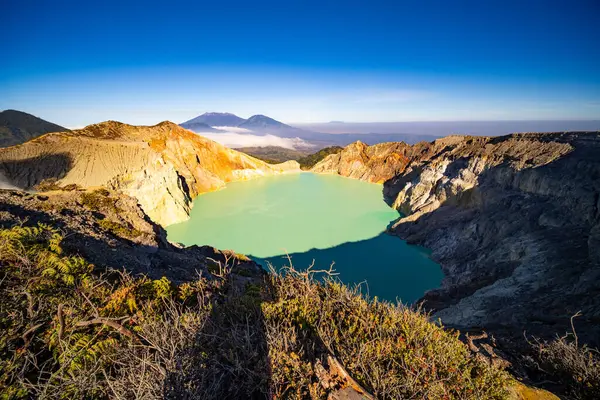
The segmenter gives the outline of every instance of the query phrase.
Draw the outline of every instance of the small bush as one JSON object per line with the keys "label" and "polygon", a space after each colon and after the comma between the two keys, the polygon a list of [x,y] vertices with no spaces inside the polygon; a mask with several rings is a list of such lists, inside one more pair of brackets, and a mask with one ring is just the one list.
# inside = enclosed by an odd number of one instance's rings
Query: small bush
{"label": "small bush", "polygon": [[91,210],[96,211],[110,210],[114,213],[118,213],[121,211],[116,205],[116,200],[110,196],[110,192],[105,189],[98,189],[91,192],[85,192],[81,194],[80,202],[83,206]]}
{"label": "small bush", "polygon": [[598,350],[589,348],[585,345],[579,346],[576,340],[569,340],[569,336],[564,336],[549,342],[537,342],[534,346],[539,365],[543,371],[550,375],[551,379],[555,380],[559,380],[562,385],[567,388],[568,393],[575,399],[600,399],[600,354]]}
{"label": "small bush", "polygon": [[79,185],[75,184],[67,184],[61,188],[61,190],[66,191],[73,191],[80,190],[81,188]]}
{"label": "small bush", "polygon": [[98,223],[101,228],[112,233],[117,236],[125,238],[135,238],[143,234],[142,232],[123,224],[115,222],[105,218],[106,219],[99,220]]}
{"label": "small bush", "polygon": [[45,192],[50,191],[59,190],[62,188],[57,183],[58,180],[55,178],[48,178],[43,180],[36,185],[34,187],[35,190],[41,192]]}

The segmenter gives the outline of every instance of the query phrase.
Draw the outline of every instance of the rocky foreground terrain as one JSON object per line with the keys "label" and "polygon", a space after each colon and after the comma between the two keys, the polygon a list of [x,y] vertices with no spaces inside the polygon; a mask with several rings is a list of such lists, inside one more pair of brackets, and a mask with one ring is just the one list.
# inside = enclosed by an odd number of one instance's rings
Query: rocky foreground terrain
{"label": "rocky foreground terrain", "polygon": [[428,292],[423,299],[427,307],[446,324],[464,329],[481,328],[521,341],[524,332],[550,338],[571,330],[570,317],[580,311],[582,315],[574,320],[579,339],[598,347],[600,333],[600,132],[572,133],[520,134],[498,137],[454,136],[411,146],[399,142],[367,146],[359,142],[347,146],[341,153],[327,157],[313,168],[314,172],[333,173],[382,184],[385,200],[403,215],[388,231],[412,243],[422,245],[432,250],[431,257],[441,264],[445,277],[441,288]]}
{"label": "rocky foreground terrain", "polygon": [[35,194],[18,191],[0,190],[0,228],[7,228],[17,225],[34,226],[40,223],[53,227],[66,234],[62,244],[66,251],[78,254],[102,270],[107,268],[120,269],[135,274],[143,274],[152,279],[159,279],[164,276],[177,283],[187,281],[199,276],[207,276],[219,269],[219,263],[224,265],[226,260],[237,269],[247,270],[246,276],[260,275],[262,268],[245,257],[229,252],[222,252],[209,246],[194,246],[186,247],[174,245],[167,241],[165,232],[161,226],[153,222],[141,209],[136,199],[127,195],[104,189],[74,189],[72,190],[58,190]]}
{"label": "rocky foreground terrain", "polygon": [[75,184],[84,187],[100,186],[121,191],[137,199],[145,213],[154,221],[164,226],[188,219],[192,199],[201,193],[222,188],[228,182],[281,173],[299,169],[295,162],[271,165],[197,135],[170,122],[164,122],[154,126],[133,126],[113,121],[108,121],[79,130],[47,134],[17,146],[0,149],[0,172],[12,187],[28,190],[44,181],[53,180],[59,185]]}

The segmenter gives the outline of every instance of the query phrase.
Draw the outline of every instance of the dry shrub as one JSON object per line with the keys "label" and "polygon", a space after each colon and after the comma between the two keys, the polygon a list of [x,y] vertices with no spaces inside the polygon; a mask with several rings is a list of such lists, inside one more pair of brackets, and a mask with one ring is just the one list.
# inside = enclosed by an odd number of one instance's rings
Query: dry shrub
{"label": "dry shrub", "polygon": [[271,365],[273,390],[277,398],[326,398],[327,392],[319,383],[316,371],[317,360],[323,363],[327,353],[335,356],[358,382],[379,399],[419,398],[436,399],[504,399],[508,382],[507,374],[472,356],[466,346],[458,340],[458,334],[446,331],[438,325],[431,323],[426,315],[398,304],[367,300],[361,296],[358,288],[350,289],[331,276],[331,271],[324,271],[327,276],[318,283],[314,280],[315,271],[299,272],[288,266],[282,273],[271,272],[271,283],[276,301],[272,303],[263,303],[263,307]]}
{"label": "dry shrub", "polygon": [[112,355],[112,361],[119,366],[118,372],[112,376],[105,376],[109,397],[121,399],[162,399],[165,392],[165,382],[171,373],[181,367],[182,352],[193,346],[197,332],[202,329],[210,313],[210,306],[205,304],[192,312],[185,310],[173,300],[168,300],[165,305],[165,310],[161,318],[144,318],[138,322],[135,331],[143,340],[146,345],[128,346],[121,347]]}
{"label": "dry shrub", "polygon": [[260,307],[261,297],[258,289],[251,283],[242,288],[230,286],[226,295],[214,304],[214,308],[203,329],[197,333],[195,342],[181,354],[177,368],[170,373],[165,384],[165,398],[174,399],[229,399],[266,398],[269,377],[266,344]]}
{"label": "dry shrub", "polygon": [[209,297],[213,289],[213,282],[201,279],[175,287],[165,278],[153,280],[143,277],[133,277],[125,273],[95,274],[92,266],[80,257],[64,254],[61,244],[62,235],[51,227],[41,224],[35,227],[16,227],[0,230],[0,257],[2,290],[0,300],[0,393],[2,398],[161,398],[163,389],[162,385],[168,371],[176,368],[177,354],[190,344],[210,313]]}
{"label": "dry shrub", "polygon": [[533,344],[537,366],[554,381],[559,381],[573,399],[600,399],[600,352],[596,349],[591,348],[586,345],[579,345],[577,335],[573,323],[573,319],[581,314],[577,313],[571,318],[572,334],[567,334],[552,341],[545,341],[535,340]]}

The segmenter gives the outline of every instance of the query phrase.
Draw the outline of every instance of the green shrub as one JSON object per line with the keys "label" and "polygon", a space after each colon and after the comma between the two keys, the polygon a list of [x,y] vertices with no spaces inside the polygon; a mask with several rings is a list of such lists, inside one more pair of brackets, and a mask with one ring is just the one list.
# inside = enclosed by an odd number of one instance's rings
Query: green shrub
{"label": "green shrub", "polygon": [[157,398],[161,396],[168,368],[174,369],[178,352],[189,345],[209,314],[210,306],[205,297],[210,293],[210,281],[191,282],[185,286],[176,287],[165,278],[154,281],[144,277],[133,277],[125,273],[95,274],[92,265],[79,257],[66,254],[61,246],[62,235],[49,226],[40,224],[34,227],[20,227],[0,230],[0,280],[2,284],[0,299],[0,397],[13,399],[34,397],[57,398],[94,398],[125,397],[134,390],[143,397]]}
{"label": "green shrub", "polygon": [[458,334],[444,330],[441,326],[431,323],[426,315],[401,305],[367,300],[356,289],[352,290],[331,276],[316,284],[311,271],[302,273],[289,268],[281,274],[272,273],[270,277],[276,301],[262,304],[267,332],[273,386],[276,397],[305,398],[325,398],[324,390],[316,384],[315,360],[320,359],[325,363],[325,355],[332,355],[342,363],[353,378],[379,399],[421,398],[434,399],[496,399],[505,398],[508,375],[472,356],[467,348],[458,338]]}
{"label": "green shrub", "polygon": [[106,218],[98,221],[98,225],[103,229],[112,233],[117,236],[125,238],[135,238],[143,234],[141,232],[128,226],[120,223],[114,222]]}
{"label": "green shrub", "polygon": [[80,203],[85,207],[91,210],[96,211],[100,211],[109,210],[115,213],[119,213],[121,210],[117,207],[115,198],[110,197],[110,193],[105,189],[98,189],[90,192],[84,192],[81,194]]}

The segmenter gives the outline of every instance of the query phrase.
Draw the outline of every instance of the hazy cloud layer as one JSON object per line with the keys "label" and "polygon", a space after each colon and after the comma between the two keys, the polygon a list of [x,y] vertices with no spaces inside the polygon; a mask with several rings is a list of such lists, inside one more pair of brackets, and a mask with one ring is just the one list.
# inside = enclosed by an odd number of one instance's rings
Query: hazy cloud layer
{"label": "hazy cloud layer", "polygon": [[282,138],[272,135],[266,135],[262,136],[249,134],[245,134],[233,132],[215,133],[210,132],[204,133],[201,132],[197,134],[217,142],[231,148],[250,147],[256,147],[277,146],[289,149],[293,149],[311,147],[311,145],[300,138]]}
{"label": "hazy cloud layer", "polygon": [[213,128],[228,132],[239,133],[248,133],[252,132],[251,130],[244,128],[239,127],[219,126],[213,126]]}

